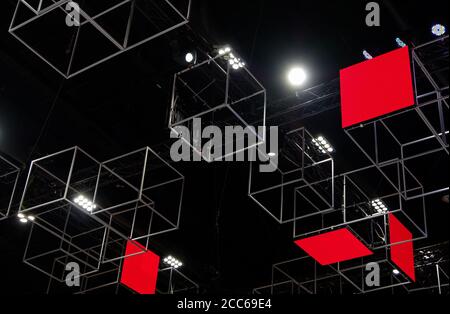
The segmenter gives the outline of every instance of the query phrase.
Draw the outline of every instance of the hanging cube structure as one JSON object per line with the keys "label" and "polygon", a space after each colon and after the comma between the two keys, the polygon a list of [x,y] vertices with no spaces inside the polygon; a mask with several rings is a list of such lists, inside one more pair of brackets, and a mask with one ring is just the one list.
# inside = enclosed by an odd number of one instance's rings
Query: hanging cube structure
{"label": "hanging cube structure", "polygon": [[[236,57],[234,51],[224,54],[219,53],[216,57],[207,56],[205,60],[174,75],[169,124],[173,137],[178,137],[192,150],[194,155],[208,162],[219,161],[240,154],[265,142],[266,94],[265,88],[255,77],[241,61],[239,67],[237,63],[231,64]],[[219,145],[211,145],[212,138],[219,139]],[[216,127],[215,130],[209,130],[211,126]]]}
{"label": "hanging cube structure", "polygon": [[110,59],[167,33],[188,23],[190,11],[190,0],[94,0],[82,1],[58,0],[19,0],[10,27],[9,32],[41,59],[59,73],[66,78],[71,78]]}
{"label": "hanging cube structure", "polygon": [[4,219],[8,217],[10,213],[20,173],[20,169],[12,163],[2,156],[0,154],[0,220]]}

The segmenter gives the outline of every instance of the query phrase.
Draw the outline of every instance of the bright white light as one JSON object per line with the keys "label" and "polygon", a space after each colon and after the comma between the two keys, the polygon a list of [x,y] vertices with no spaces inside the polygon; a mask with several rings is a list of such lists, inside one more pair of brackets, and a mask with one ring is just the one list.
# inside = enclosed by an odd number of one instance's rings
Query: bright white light
{"label": "bright white light", "polygon": [[331,145],[323,136],[320,136],[315,139],[312,140],[313,144],[318,148],[321,153],[326,154],[327,154],[327,152],[331,153],[334,152],[334,148]]}
{"label": "bright white light", "polygon": [[224,50],[225,53],[227,53],[231,52],[231,48],[230,47],[226,47]]}
{"label": "bright white light", "polygon": [[26,223],[29,221],[25,218],[21,218],[20,221],[22,223]]}
{"label": "bright white light", "polygon": [[34,221],[35,219],[35,217],[33,216],[29,216],[26,218],[30,221]]}
{"label": "bright white light", "polygon": [[396,38],[396,42],[399,47],[402,47],[400,48],[406,47],[406,45],[400,38]]}
{"label": "bright white light", "polygon": [[240,68],[238,64],[233,64],[232,67],[234,70],[238,70]]}
{"label": "bright white light", "polygon": [[387,213],[389,211],[387,207],[384,202],[379,199],[374,199],[376,200],[371,201],[371,203],[370,203],[375,210],[380,214]]}
{"label": "bright white light", "polygon": [[394,275],[399,275],[400,273],[400,271],[396,269],[394,269],[393,272]]}
{"label": "bright white light", "polygon": [[169,256],[163,259],[164,263],[170,266],[170,267],[177,268],[181,267],[183,264],[179,261],[171,256]]}
{"label": "bright white light", "polygon": [[21,219],[21,218],[25,218],[25,215],[21,213],[20,213],[16,216]]}
{"label": "bright white light", "polygon": [[437,24],[432,27],[432,33],[436,36],[443,36],[446,32],[446,27],[440,24]]}
{"label": "bright white light", "polygon": [[295,87],[298,87],[304,84],[307,78],[307,76],[305,70],[301,68],[297,67],[293,68],[288,72],[288,80],[291,85]]}
{"label": "bright white light", "polygon": [[192,63],[194,61],[195,57],[193,53],[189,52],[190,53],[187,53],[185,57],[185,61],[188,63]]}
{"label": "bright white light", "polygon": [[275,152],[272,152],[268,153],[268,155],[271,159],[272,158],[276,157],[276,153]]}
{"label": "bright white light", "polygon": [[84,209],[89,212],[93,212],[91,211],[96,208],[96,206],[93,202],[86,198],[82,195],[80,195],[73,199],[74,203],[75,203]]}
{"label": "bright white light", "polygon": [[365,50],[363,52],[364,57],[368,60],[369,60],[373,59],[372,55]]}

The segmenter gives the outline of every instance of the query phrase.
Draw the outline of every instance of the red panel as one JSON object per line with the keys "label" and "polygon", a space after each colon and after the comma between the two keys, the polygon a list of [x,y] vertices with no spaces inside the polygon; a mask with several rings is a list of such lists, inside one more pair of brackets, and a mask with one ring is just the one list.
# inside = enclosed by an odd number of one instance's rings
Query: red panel
{"label": "red panel", "polygon": [[342,127],[344,128],[367,121],[410,106],[415,105],[409,51],[408,47],[404,47],[347,68],[340,71],[341,104],[342,122]]}
{"label": "red panel", "polygon": [[295,243],[318,262],[322,265],[328,265],[353,259],[374,254],[362,242],[347,229],[342,229],[295,241]]}
{"label": "red panel", "polygon": [[398,243],[406,241],[411,241],[409,242],[391,246],[391,259],[409,278],[415,282],[416,279],[415,274],[413,241],[412,243],[413,236],[411,232],[391,213],[389,216],[390,243]]}
{"label": "red panel", "polygon": [[[135,291],[140,294],[155,294],[157,277],[159,268],[160,257],[152,252],[148,251],[147,252],[125,258],[123,264],[120,283]],[[143,248],[136,242],[129,240],[126,247],[126,256],[142,252]]]}

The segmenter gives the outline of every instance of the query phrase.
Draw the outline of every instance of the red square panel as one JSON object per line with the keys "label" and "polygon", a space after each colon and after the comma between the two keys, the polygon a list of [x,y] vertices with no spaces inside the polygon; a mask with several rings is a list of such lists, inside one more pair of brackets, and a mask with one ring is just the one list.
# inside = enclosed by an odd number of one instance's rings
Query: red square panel
{"label": "red square panel", "polygon": [[295,241],[296,244],[323,266],[350,260],[361,257],[362,257],[374,254],[362,242],[347,229],[342,229],[299,240]]}
{"label": "red square panel", "polygon": [[409,278],[415,282],[414,252],[412,238],[413,240],[413,235],[393,214],[389,214],[389,221],[390,243],[398,243],[408,241],[408,242],[396,245],[392,245],[390,253],[392,262],[394,262]]}
{"label": "red square panel", "polygon": [[344,128],[370,120],[414,105],[414,95],[409,52],[408,47],[404,47],[347,68],[340,71],[341,106],[342,120],[342,127]]}
{"label": "red square panel", "polygon": [[[152,252],[148,251],[142,254],[142,250],[137,242],[129,240],[126,247],[126,258],[124,258],[121,276],[120,283],[135,291],[140,294],[155,294],[156,288],[156,283],[159,269],[160,257]],[[128,255],[141,253],[133,256]]]}

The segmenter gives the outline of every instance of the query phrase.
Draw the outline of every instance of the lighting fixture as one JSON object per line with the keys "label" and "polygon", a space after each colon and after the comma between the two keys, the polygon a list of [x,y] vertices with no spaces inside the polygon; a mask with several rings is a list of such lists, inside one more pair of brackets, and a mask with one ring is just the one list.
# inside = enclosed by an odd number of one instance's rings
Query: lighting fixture
{"label": "lighting fixture", "polygon": [[228,47],[226,47],[219,49],[219,55],[223,56],[228,62],[232,69],[237,70],[241,69],[241,68],[245,67],[246,64],[241,59],[234,55],[231,48],[227,46]]}
{"label": "lighting fixture", "polygon": [[312,142],[322,154],[325,154],[334,152],[334,149],[330,144],[323,136],[320,136],[312,140]]}
{"label": "lighting fixture", "polygon": [[86,198],[82,195],[79,195],[73,200],[75,204],[79,205],[81,207],[86,210],[86,211],[91,212],[97,207],[92,201]]}
{"label": "lighting fixture", "polygon": [[304,69],[299,67],[293,67],[288,73],[288,80],[291,85],[295,87],[298,87],[304,84],[307,78],[307,75]]}
{"label": "lighting fixture", "polygon": [[368,60],[369,60],[373,59],[372,55],[367,51],[365,49],[363,52],[363,56]]}
{"label": "lighting fixture", "polygon": [[195,63],[196,59],[195,53],[191,52],[187,52],[189,53],[186,53],[185,57],[185,61],[188,63]]}
{"label": "lighting fixture", "polygon": [[395,39],[398,46],[402,48],[405,47],[406,47],[406,45],[401,39],[397,37],[396,39]]}
{"label": "lighting fixture", "polygon": [[446,32],[446,27],[440,24],[437,24],[432,27],[432,33],[436,36],[443,36]]}
{"label": "lighting fixture", "polygon": [[31,216],[27,216],[22,213],[18,213],[17,216],[18,217],[20,222],[23,223],[27,223],[29,221],[33,222],[35,219],[35,217],[30,215]]}
{"label": "lighting fixture", "polygon": [[389,211],[387,207],[384,202],[379,199],[374,199],[376,200],[371,201],[371,206],[378,212],[376,213],[382,214],[387,213]]}
{"label": "lighting fixture", "polygon": [[171,256],[167,256],[169,257],[164,258],[163,262],[171,267],[176,268],[178,268],[184,265],[181,262],[175,258]]}
{"label": "lighting fixture", "polygon": [[396,269],[393,269],[393,274],[395,275],[399,275],[400,273],[400,271]]}

